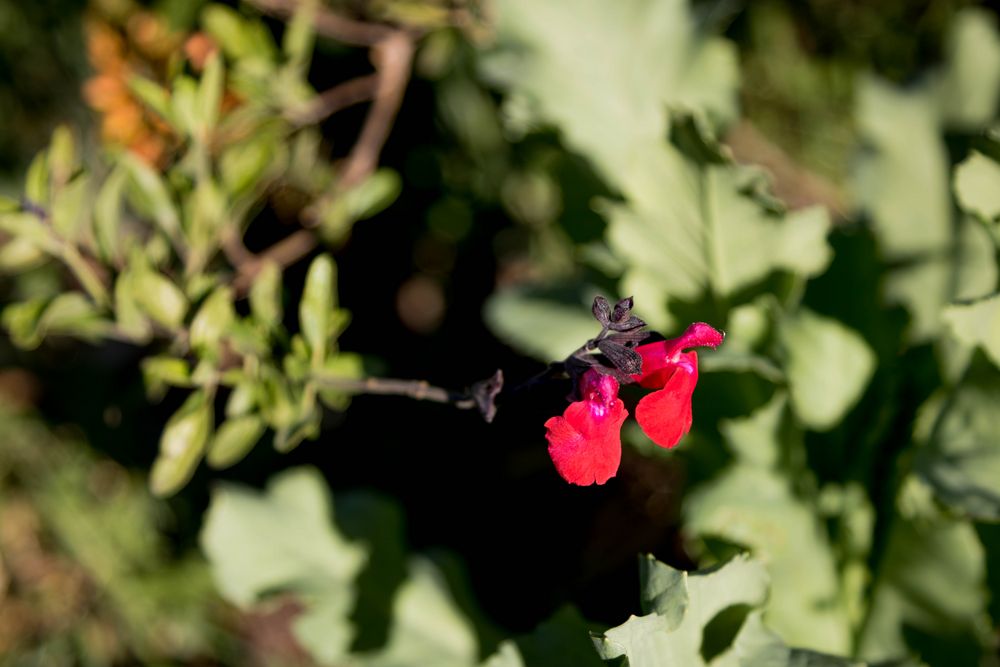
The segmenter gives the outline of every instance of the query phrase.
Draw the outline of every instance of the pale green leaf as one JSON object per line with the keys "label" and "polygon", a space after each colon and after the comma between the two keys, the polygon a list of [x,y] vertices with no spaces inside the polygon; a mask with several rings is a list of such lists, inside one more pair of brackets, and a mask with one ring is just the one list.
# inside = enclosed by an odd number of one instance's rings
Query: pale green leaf
{"label": "pale green leaf", "polygon": [[960,341],[970,346],[980,346],[995,365],[1000,366],[1000,296],[996,294],[975,302],[951,305],[944,310],[943,319],[954,336]]}
{"label": "pale green leaf", "polygon": [[954,182],[955,193],[961,208],[987,222],[995,221],[1000,215],[1000,164],[979,152],[974,151],[955,169]]}
{"label": "pale green leaf", "polygon": [[152,319],[161,325],[170,329],[176,329],[182,324],[188,308],[187,300],[182,291],[168,278],[151,267],[145,267],[135,273],[132,279],[135,291],[132,295],[138,307]]}
{"label": "pale green leaf", "polygon": [[787,316],[779,325],[779,334],[786,356],[786,370],[793,409],[805,425],[814,430],[827,430],[833,427],[861,397],[875,369],[876,357],[861,335],[837,321],[802,309],[796,314]]}
{"label": "pale green leaf", "polygon": [[221,54],[216,53],[209,56],[205,64],[201,79],[198,86],[197,101],[197,124],[199,140],[208,141],[208,134],[213,131],[218,121],[225,81],[225,71]]}
{"label": "pale green leaf", "polygon": [[177,239],[180,233],[180,222],[177,209],[171,197],[169,189],[158,173],[140,160],[126,153],[120,159],[120,164],[129,174],[131,202],[138,207],[140,213],[152,217],[170,239]]}
{"label": "pale green leaf", "polygon": [[167,90],[157,83],[144,77],[135,75],[130,77],[127,82],[130,90],[140,101],[169,123],[173,123],[173,113],[170,96]]}
{"label": "pale green leaf", "polygon": [[896,517],[882,559],[885,564],[874,581],[870,611],[860,635],[858,655],[867,660],[888,660],[906,655],[910,649],[906,636],[915,631],[927,634],[932,641],[942,647],[946,646],[955,664],[965,664],[958,655],[976,645],[976,639],[983,640],[985,605],[985,570],[983,549],[971,523],[944,518],[913,521]]}
{"label": "pale green leaf", "polygon": [[965,131],[975,131],[989,124],[995,117],[1000,86],[1000,37],[997,32],[995,15],[981,8],[968,7],[956,13],[950,28],[946,44],[946,64],[942,78],[940,97],[943,120],[949,125]]}
{"label": "pale green leaf", "polygon": [[217,355],[223,338],[226,334],[235,317],[232,288],[227,286],[220,286],[213,291],[199,309],[190,326],[190,341],[193,348],[202,352],[211,352]]}
{"label": "pale green leaf", "polygon": [[925,87],[909,90],[897,88],[882,80],[869,76],[862,79],[858,87],[855,113],[861,136],[868,146],[854,173],[855,189],[861,204],[871,216],[882,254],[888,259],[894,260],[940,251],[951,243],[951,208],[947,151],[940,134],[938,111],[933,91]]}
{"label": "pale green leaf", "polygon": [[250,289],[249,296],[251,312],[256,320],[269,330],[277,329],[280,325],[283,317],[282,296],[282,279],[280,266],[274,262],[266,262],[261,267]]}
{"label": "pale green leaf", "polygon": [[214,423],[212,406],[204,389],[193,392],[181,407],[168,421],[161,436],[159,452],[150,472],[150,487],[153,493],[159,496],[167,496],[176,492],[189,481],[202,457]]}
{"label": "pale green leaf", "polygon": [[348,619],[357,598],[355,581],[366,560],[366,550],[361,546],[346,540],[333,526],[332,503],[320,474],[315,469],[299,468],[276,475],[265,492],[225,485],[214,492],[201,535],[201,544],[221,593],[231,602],[245,608],[282,591],[297,592],[305,607],[293,626],[299,640],[319,661],[331,663],[344,658],[356,633]]}
{"label": "pale green leaf", "polygon": [[508,289],[496,293],[490,297],[486,304],[484,316],[491,329],[497,336],[516,349],[545,362],[560,361],[599,333],[601,327],[592,316],[589,302],[583,298],[576,304],[565,302],[519,290]]}
{"label": "pale green leaf", "polygon": [[[678,577],[669,575],[670,567],[660,563],[648,563],[643,569],[643,575],[651,578],[642,582],[645,598],[654,602],[654,612],[642,617],[631,617],[627,622],[604,633],[604,637],[594,641],[599,653],[606,659],[627,656],[630,667],[667,667],[682,665],[694,667],[705,664],[701,652],[705,627],[723,610],[739,605],[757,607],[764,603],[767,596],[768,577],[762,565],[742,555],[719,567],[695,572],[681,572]],[[651,590],[657,587],[653,577],[659,581],[661,593],[650,596]]]}
{"label": "pale green leaf", "polygon": [[238,417],[231,417],[221,424],[209,445],[206,461],[211,467],[219,469],[228,467],[240,461],[253,447],[260,439],[264,433],[266,426],[262,418],[256,415],[245,415]]}
{"label": "pale green leaf", "polygon": [[1000,474],[1000,413],[997,409],[1000,399],[1000,371],[986,363],[972,367],[954,393],[946,401],[932,400],[921,410],[936,419],[928,442],[918,450],[917,471],[929,484],[939,499],[962,515],[985,521],[1000,522],[1000,489],[997,484]]}
{"label": "pale green leaf", "polygon": [[125,170],[121,168],[115,168],[107,177],[101,186],[94,204],[94,228],[97,244],[103,258],[109,261],[117,261],[120,257],[122,250],[122,228],[121,224],[122,200],[128,176]]}
{"label": "pale green leaf", "polygon": [[308,272],[299,311],[300,329],[309,347],[313,364],[318,366],[325,358],[329,348],[332,325],[332,312],[335,306],[335,266],[329,255],[319,255],[311,264]]}
{"label": "pale green leaf", "polygon": [[55,191],[52,203],[51,216],[52,226],[61,237],[70,241],[79,241],[84,233],[89,232],[87,222],[91,212],[91,207],[88,201],[90,180],[85,174],[80,174]]}

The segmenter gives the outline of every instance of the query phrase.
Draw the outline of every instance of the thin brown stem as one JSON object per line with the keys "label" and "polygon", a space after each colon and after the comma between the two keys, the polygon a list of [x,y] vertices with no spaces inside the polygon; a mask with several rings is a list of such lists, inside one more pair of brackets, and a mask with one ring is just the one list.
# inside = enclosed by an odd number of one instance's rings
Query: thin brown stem
{"label": "thin brown stem", "polygon": [[378,84],[378,76],[374,73],[341,83],[319,94],[311,102],[300,109],[289,114],[289,119],[294,123],[301,126],[318,123],[331,115],[356,104],[371,100],[375,96]]}
{"label": "thin brown stem", "polygon": [[365,378],[359,379],[320,377],[315,380],[322,388],[333,389],[353,394],[395,395],[409,398],[453,405],[460,409],[473,409],[478,407],[476,401],[465,392],[455,392],[431,385],[427,381],[384,378]]}
{"label": "thin brown stem", "polygon": [[[317,33],[346,44],[358,46],[373,46],[383,40],[394,30],[390,26],[364,22],[342,16],[324,7],[317,7],[315,11],[314,24]],[[249,3],[265,13],[285,19],[292,17],[301,0],[249,0]]]}
{"label": "thin brown stem", "polygon": [[233,287],[237,295],[243,295],[248,291],[256,276],[265,264],[272,261],[282,267],[286,267],[298,261],[310,253],[318,244],[318,238],[311,230],[300,229],[243,263],[238,265],[238,273],[233,282]]}
{"label": "thin brown stem", "polygon": [[345,161],[340,181],[341,187],[349,187],[360,182],[374,171],[381,151],[400,107],[409,77],[415,45],[412,35],[402,30],[393,31],[372,47],[372,60],[376,68],[378,79],[373,102],[359,137]]}

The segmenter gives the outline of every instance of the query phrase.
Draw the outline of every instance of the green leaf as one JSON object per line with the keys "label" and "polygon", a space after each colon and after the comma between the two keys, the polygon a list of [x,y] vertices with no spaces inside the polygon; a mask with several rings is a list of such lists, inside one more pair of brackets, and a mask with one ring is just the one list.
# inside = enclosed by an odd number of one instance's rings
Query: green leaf
{"label": "green leaf", "polygon": [[321,365],[328,352],[333,321],[331,316],[335,305],[335,266],[329,255],[319,255],[311,264],[308,272],[299,311],[299,320],[301,331],[311,351],[311,359],[314,366]]}
{"label": "green leaf", "polygon": [[120,258],[122,251],[121,237],[122,233],[121,221],[122,205],[122,200],[128,176],[126,171],[120,167],[114,169],[106,178],[99,191],[94,204],[94,228],[97,244],[103,258],[110,262],[116,262]]}
{"label": "green leaf", "polygon": [[162,496],[171,495],[183,487],[189,481],[202,457],[214,423],[211,401],[204,390],[194,391],[177,412],[168,420],[160,440],[159,454],[153,464],[150,475],[150,488],[155,495]]}
{"label": "green leaf", "polygon": [[131,92],[145,105],[170,124],[174,123],[174,117],[169,92],[157,83],[142,76],[134,75],[128,78],[127,84]]}
{"label": "green leaf", "polygon": [[975,302],[948,306],[943,313],[943,318],[949,329],[958,340],[970,346],[980,346],[995,365],[1000,366],[1000,295],[996,294]]}
{"label": "green leaf", "polygon": [[146,342],[152,335],[152,327],[139,304],[137,283],[135,269],[127,268],[116,279],[114,290],[114,308],[117,326],[120,331],[129,336],[136,342]]}
{"label": "green leaf", "polygon": [[48,163],[51,174],[51,180],[57,191],[67,183],[78,167],[75,143],[71,130],[66,125],[60,125],[53,132],[48,153]]}
{"label": "green leaf", "polygon": [[108,334],[111,328],[111,323],[103,318],[99,309],[80,292],[71,292],[57,295],[46,308],[38,323],[39,333],[46,336],[50,333],[71,335],[93,342]]}
{"label": "green leaf", "polygon": [[[445,579],[428,559],[414,557],[409,561],[407,578],[397,592],[392,611],[392,621],[386,646],[363,662],[368,667],[396,667],[402,665],[433,665],[437,667],[472,667],[478,663],[479,651],[477,639],[470,622],[461,612],[449,593]],[[313,626],[317,638],[325,637],[329,631],[323,626]]]}
{"label": "green leaf", "polygon": [[998,274],[993,241],[984,225],[969,218],[959,220],[954,248],[945,253],[891,271],[886,280],[886,301],[902,304],[911,312],[911,322],[907,334],[911,344],[925,342],[940,334],[943,323],[942,315],[946,306],[955,301],[979,298],[995,289]]}
{"label": "green leaf", "polygon": [[259,398],[259,388],[254,380],[244,380],[236,384],[231,393],[226,403],[225,414],[227,418],[233,418],[243,416],[249,414],[257,405]]}
{"label": "green leaf", "polygon": [[855,187],[859,200],[872,217],[881,252],[887,259],[894,260],[940,251],[951,242],[951,207],[947,150],[940,136],[938,109],[933,91],[926,88],[903,90],[870,76],[862,79],[858,88],[855,114],[861,135],[870,148],[862,157],[855,171]]}
{"label": "green leaf", "polygon": [[288,24],[283,38],[282,49],[291,67],[305,71],[311,56],[315,39],[315,24],[316,0],[307,0],[297,4],[294,14]]}
{"label": "green leaf", "polygon": [[15,238],[29,241],[41,249],[52,255],[59,255],[61,246],[36,214],[24,212],[0,213],[0,229]]}
{"label": "green leaf", "polygon": [[47,258],[37,244],[24,237],[13,237],[0,246],[0,270],[10,273],[15,274],[30,270],[45,262]]}
{"label": "green leaf", "polygon": [[42,151],[35,156],[28,168],[25,179],[25,196],[31,202],[37,205],[45,207],[49,204],[50,195],[49,186],[50,175],[48,155],[48,151]]}
{"label": "green leaf", "polygon": [[317,213],[324,236],[331,243],[339,242],[346,237],[354,222],[371,217],[385,209],[397,199],[402,187],[402,183],[398,173],[391,169],[381,168],[357,185],[340,193],[324,203]]}
{"label": "green leaf", "polygon": [[214,468],[221,469],[233,465],[243,459],[260,439],[264,433],[266,426],[262,418],[256,415],[247,415],[227,419],[218,429],[210,444],[206,459],[208,464]]}
{"label": "green leaf", "polygon": [[[764,603],[767,595],[768,577],[762,565],[743,556],[739,556],[716,568],[694,572],[680,572],[680,582],[668,571],[673,569],[663,563],[647,563],[643,570],[645,577],[655,576],[659,581],[667,584],[658,596],[654,612],[642,617],[633,616],[626,623],[606,631],[603,637],[595,640],[598,652],[605,660],[626,656],[630,667],[669,667],[675,665],[696,666],[705,664],[701,651],[706,626],[722,611],[738,605],[757,607]],[[649,598],[650,583],[648,579],[642,583],[645,598]]]}
{"label": "green leaf", "polygon": [[822,524],[815,510],[794,495],[787,478],[776,471],[738,464],[690,494],[685,503],[686,524],[689,530],[703,538],[718,538],[752,550],[755,556],[767,563],[772,582],[771,601],[765,613],[769,624],[788,642],[831,653],[848,653],[850,649],[850,627],[845,609],[840,598],[840,584],[832,551]]}
{"label": "green leaf", "polygon": [[1000,38],[997,33],[995,15],[980,8],[967,7],[956,13],[951,25],[946,43],[946,67],[942,76],[940,97],[943,120],[950,126],[966,131],[976,131],[986,126],[995,118],[1000,87]]}
{"label": "green leaf", "polygon": [[914,649],[911,641],[922,634],[927,638],[923,649],[936,648],[941,661],[931,664],[976,664],[981,646],[985,646],[985,573],[983,548],[971,523],[944,518],[915,520],[895,518],[879,572],[873,584],[869,615],[860,635],[858,655],[867,660],[888,660],[905,655]]}
{"label": "green leaf", "polygon": [[249,297],[251,312],[255,319],[268,330],[277,330],[281,325],[283,316],[282,297],[282,278],[280,266],[275,262],[268,261],[262,265],[250,288]]}
{"label": "green leaf", "polygon": [[168,238],[175,242],[180,236],[180,222],[177,210],[167,186],[158,173],[140,160],[128,154],[123,154],[118,162],[129,175],[129,189],[130,199],[137,209],[139,213],[153,218]]}
{"label": "green leaf", "polygon": [[997,487],[997,481],[1000,477],[1000,412],[996,409],[1000,398],[1000,371],[986,363],[972,365],[962,382],[946,401],[932,399],[921,411],[932,411],[922,419],[936,414],[934,428],[927,443],[917,451],[917,472],[934,490],[938,498],[959,514],[975,519],[995,522],[1000,521],[1000,491]]}
{"label": "green leaf", "polygon": [[216,53],[211,55],[205,63],[198,89],[197,111],[198,129],[199,136],[201,141],[207,141],[209,133],[213,131],[218,121],[224,89],[225,71],[221,54]]}
{"label": "green leaf", "polygon": [[972,151],[969,156],[956,168],[954,176],[954,190],[960,206],[967,212],[975,215],[987,222],[995,222],[1000,215],[1000,164],[977,151]]}
{"label": "green leaf", "polygon": [[779,325],[779,335],[787,358],[786,369],[792,406],[804,424],[813,430],[827,430],[833,427],[860,398],[875,369],[876,359],[871,349],[861,336],[838,321],[801,309],[797,314],[787,316]]}
{"label": "green leaf", "polygon": [[220,346],[222,341],[235,318],[232,287],[220,286],[214,290],[201,306],[190,325],[190,341],[193,348],[203,354],[217,358],[221,355]]}
{"label": "green leaf", "polygon": [[[325,361],[321,370],[313,376],[318,378],[317,384],[322,388],[322,379],[358,380],[365,376],[363,361],[359,355],[343,352],[339,352]],[[342,411],[347,409],[352,397],[352,393],[341,390],[320,388],[319,395],[322,402],[332,409]]]}
{"label": "green leaf", "polygon": [[137,271],[133,277],[135,291],[133,297],[138,307],[157,323],[169,329],[177,329],[182,324],[188,308],[188,303],[182,291],[168,278],[154,269],[148,266]]}
{"label": "green leaf", "polygon": [[264,134],[227,148],[220,158],[219,167],[223,184],[230,195],[234,197],[252,192],[260,179],[271,166],[277,151],[274,137]]}
{"label": "green leaf", "polygon": [[43,336],[38,325],[43,312],[48,303],[48,299],[33,299],[31,300],[7,305],[2,311],[2,321],[4,326],[9,332],[13,343],[24,349],[34,349],[41,343]]}
{"label": "green leaf", "polygon": [[199,88],[195,79],[186,75],[180,75],[174,80],[171,98],[171,109],[179,130],[184,134],[198,141],[202,141],[201,129],[203,125],[200,115],[200,101]]}
{"label": "green leaf", "polygon": [[88,200],[90,180],[85,174],[80,174],[55,191],[52,203],[51,218],[53,227],[61,237],[72,242],[80,240],[82,234],[89,232],[87,221],[92,210]]}
{"label": "green leaf", "polygon": [[361,545],[347,541],[333,526],[332,503],[320,474],[314,469],[300,467],[275,476],[264,492],[233,486],[221,486],[213,494],[201,535],[201,545],[210,563],[214,577],[222,595],[231,602],[244,608],[282,591],[297,593],[305,608],[296,618],[293,628],[300,642],[321,662],[334,663],[344,660],[356,631],[348,619],[356,599],[356,579],[366,560],[366,551]]}
{"label": "green leaf", "polygon": [[546,362],[561,360],[599,333],[600,327],[591,314],[590,303],[582,294],[578,303],[557,300],[544,294],[523,290],[508,289],[494,293],[487,301],[484,313],[485,318],[492,331],[501,339],[519,351]]}
{"label": "green leaf", "polygon": [[252,23],[232,8],[213,3],[206,6],[201,15],[201,22],[205,29],[222,48],[227,57],[235,60],[248,59],[270,59],[273,53],[273,42],[268,34],[263,34],[264,40],[259,39],[260,31],[254,28]]}
{"label": "green leaf", "polygon": [[188,387],[192,386],[190,365],[183,359],[166,356],[154,356],[145,358],[142,362],[142,372],[147,391],[151,398],[155,399],[162,398],[168,387]]}

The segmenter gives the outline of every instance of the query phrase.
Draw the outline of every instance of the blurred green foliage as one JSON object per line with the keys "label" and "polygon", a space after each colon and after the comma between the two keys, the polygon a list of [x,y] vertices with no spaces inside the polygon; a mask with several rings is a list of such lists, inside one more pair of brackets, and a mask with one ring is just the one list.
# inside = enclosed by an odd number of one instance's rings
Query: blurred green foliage
{"label": "blurred green foliage", "polygon": [[[235,665],[261,647],[219,628],[267,613],[295,649],[272,659],[290,664],[514,666],[559,665],[996,665],[1000,444],[1000,323],[997,258],[1000,241],[1000,39],[995,11],[961,2],[687,2],[680,0],[496,0],[488,6],[431,2],[291,3],[272,21],[248,7],[209,3],[187,15],[171,2],[159,8],[175,31],[198,30],[199,43],[164,28],[162,53],[126,70],[122,92],[143,129],[123,138],[111,109],[91,104],[105,115],[102,146],[63,126],[26,170],[21,196],[0,200],[0,264],[12,277],[1,319],[15,345],[34,351],[64,337],[136,345],[149,396],[170,405],[148,481],[153,494],[168,497],[186,486],[204,459],[212,469],[232,467],[266,439],[283,453],[322,433],[325,415],[340,415],[365,387],[366,364],[340,346],[351,316],[341,305],[338,267],[349,260],[354,226],[416,190],[411,237],[414,273],[396,308],[411,329],[430,332],[446,318],[432,309],[468,241],[498,217],[505,221],[491,240],[496,270],[482,317],[498,338],[542,363],[560,359],[596,332],[588,308],[593,295],[635,296],[637,311],[666,337],[699,319],[728,331],[724,346],[702,355],[693,431],[677,451],[658,450],[635,431],[626,431],[629,481],[672,486],[681,540],[675,560],[703,568],[689,573],[645,555],[639,561],[640,611],[615,627],[589,622],[570,605],[515,639],[488,620],[441,558],[407,554],[402,508],[394,499],[331,492],[315,468],[296,468],[271,476],[263,490],[228,482],[212,492],[200,531],[204,560],[171,553],[155,527],[163,507],[117,467],[113,491],[91,481],[107,465],[24,417],[1,420],[9,445],[0,454],[0,509],[54,540],[72,573],[97,589],[94,620],[71,615],[61,630],[0,634],[18,665],[48,654],[100,664],[210,659]],[[406,143],[399,170],[332,158],[326,142],[343,132],[362,144],[366,131],[327,127],[312,59],[336,47],[316,30],[323,11],[343,12],[375,32],[402,25],[415,46],[413,70],[436,115],[436,144]],[[33,594],[9,539],[0,548],[0,602],[44,620],[59,615]],[[109,22],[111,36],[162,24],[132,7]],[[292,258],[259,250],[258,240],[310,239]],[[369,51],[376,69],[386,67],[391,39],[381,32]],[[358,351],[421,358],[393,341]],[[542,571],[568,569],[539,549],[531,563]],[[118,629],[99,647],[93,638],[107,618]],[[364,447],[379,447],[377,428],[366,424]],[[630,609],[601,609],[601,619],[623,619]],[[226,608],[210,593],[209,570]]]}

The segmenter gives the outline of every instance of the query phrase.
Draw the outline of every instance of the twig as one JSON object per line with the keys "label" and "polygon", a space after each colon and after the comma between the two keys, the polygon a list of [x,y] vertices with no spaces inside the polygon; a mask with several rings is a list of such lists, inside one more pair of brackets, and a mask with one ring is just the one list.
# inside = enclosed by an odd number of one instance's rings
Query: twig
{"label": "twig", "polygon": [[256,276],[267,262],[274,262],[283,267],[289,266],[309,254],[318,244],[318,238],[311,230],[300,229],[258,254],[237,265],[238,274],[233,281],[233,287],[237,295],[243,295],[248,291]]}
{"label": "twig", "polygon": [[451,404],[460,409],[473,409],[477,407],[476,401],[465,392],[456,392],[434,386],[423,380],[409,380],[385,378],[365,378],[361,379],[317,377],[317,384],[323,388],[338,390],[353,394],[395,395],[418,400],[423,400],[440,403]]}
{"label": "twig", "polygon": [[[315,11],[314,24],[317,33],[344,43],[357,46],[373,46],[380,42],[393,32],[393,28],[385,25],[359,21],[342,16],[324,7],[317,7]],[[299,3],[297,0],[249,0],[249,3],[265,13],[285,19],[293,15]]]}
{"label": "twig", "polygon": [[348,187],[361,181],[375,169],[379,156],[401,104],[410,72],[414,49],[413,36],[405,31],[396,29],[372,47],[372,60],[375,65],[378,79],[374,100],[359,137],[345,161],[340,182],[342,187]]}
{"label": "twig", "polygon": [[289,119],[297,125],[306,125],[318,123],[331,115],[356,104],[370,100],[375,96],[378,84],[378,74],[370,74],[341,83],[321,93],[308,104],[296,111],[289,113]]}

